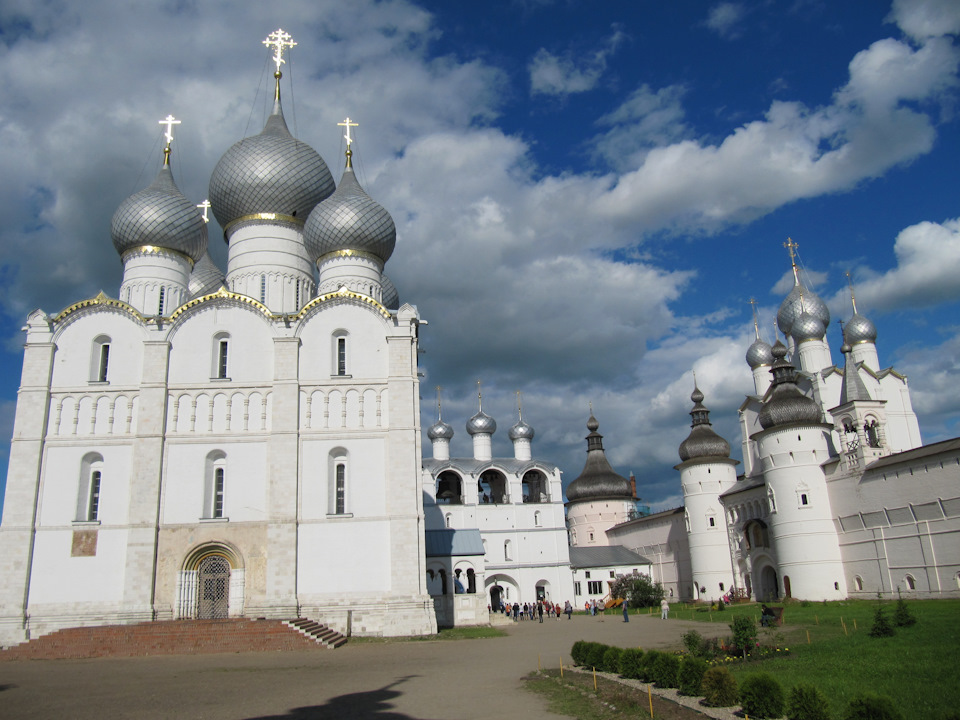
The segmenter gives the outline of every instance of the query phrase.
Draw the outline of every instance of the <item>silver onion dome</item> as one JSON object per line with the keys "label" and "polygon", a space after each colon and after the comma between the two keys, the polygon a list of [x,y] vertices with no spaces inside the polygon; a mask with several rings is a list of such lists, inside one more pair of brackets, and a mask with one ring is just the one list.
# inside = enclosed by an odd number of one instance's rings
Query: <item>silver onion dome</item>
{"label": "silver onion dome", "polygon": [[791,335],[793,324],[798,317],[805,311],[820,320],[824,328],[829,327],[830,319],[830,314],[826,305],[820,297],[798,282],[780,305],[777,315],[777,324],[781,332],[785,335]]}
{"label": "silver onion dome", "polygon": [[381,273],[381,304],[388,309],[397,309],[400,304],[398,292],[394,284],[387,275]]}
{"label": "silver onion dome", "polygon": [[772,388],[768,399],[764,404],[758,416],[761,426],[766,429],[782,425],[803,423],[818,424],[822,421],[820,408],[814,400],[804,395],[796,385],[796,368],[784,359],[788,350],[779,340],[774,346],[772,351],[775,359],[771,372],[773,376]]}
{"label": "silver onion dome", "polygon": [[696,386],[691,396],[691,400],[694,404],[690,414],[693,420],[690,435],[680,444],[678,452],[682,461],[704,457],[730,458],[730,445],[712,429],[709,419],[709,411],[702,403],[704,395]]}
{"label": "silver onion dome", "polygon": [[859,314],[854,314],[848,323],[844,326],[843,333],[844,342],[852,346],[861,343],[876,343],[877,335],[877,331],[874,323],[865,317]]}
{"label": "silver onion dome", "polygon": [[342,250],[362,251],[373,254],[385,263],[392,254],[396,243],[396,229],[393,219],[384,208],[367,195],[357,180],[352,168],[348,163],[337,189],[332,195],[317,206],[310,215],[304,231],[307,250],[315,261],[329,253]]}
{"label": "silver onion dome", "polygon": [[512,426],[508,432],[508,436],[511,441],[519,439],[533,439],[535,435],[534,428],[524,421],[520,420],[516,424]]}
{"label": "silver onion dome", "polygon": [[495,420],[481,411],[467,421],[466,427],[468,434],[472,436],[476,434],[491,434],[495,433],[497,426]]}
{"label": "silver onion dome", "polygon": [[224,285],[225,279],[224,273],[215,265],[206,251],[196,263],[190,275],[188,286],[189,295],[191,299],[216,292],[220,287]]}
{"label": "silver onion dome", "polygon": [[772,350],[770,345],[762,339],[758,338],[750,345],[746,354],[746,361],[752,369],[772,364],[773,360]]}
{"label": "silver onion dome", "polygon": [[316,205],[334,192],[335,184],[327,165],[318,153],[309,146],[293,137],[287,128],[278,98],[261,134],[236,142],[221,158],[212,174],[209,187],[209,196],[215,217],[224,229],[230,223],[245,216],[263,213],[276,213],[305,220]]}
{"label": "silver onion dome", "polygon": [[123,201],[117,209],[111,221],[111,237],[116,250],[122,255],[129,250],[139,247],[152,246],[177,251],[197,262],[206,252],[208,238],[206,224],[195,204],[186,199],[175,184],[169,165],[165,164],[151,185]]}
{"label": "silver onion dome", "polygon": [[583,471],[567,488],[565,493],[569,502],[607,499],[614,500],[633,500],[633,490],[628,479],[616,473],[610,465],[602,446],[602,437],[597,431],[600,425],[592,413],[586,425],[589,431],[587,438],[587,459]]}
{"label": "silver onion dome", "polygon": [[443,421],[438,419],[439,420],[428,428],[427,435],[430,440],[443,439],[451,439],[454,435],[454,429],[448,424]]}
{"label": "silver onion dome", "polygon": [[[817,317],[808,311],[804,311],[793,321],[791,329],[791,335],[797,344],[807,341],[814,340],[822,340],[826,332],[823,322]],[[804,298],[804,305],[806,305],[806,298]]]}

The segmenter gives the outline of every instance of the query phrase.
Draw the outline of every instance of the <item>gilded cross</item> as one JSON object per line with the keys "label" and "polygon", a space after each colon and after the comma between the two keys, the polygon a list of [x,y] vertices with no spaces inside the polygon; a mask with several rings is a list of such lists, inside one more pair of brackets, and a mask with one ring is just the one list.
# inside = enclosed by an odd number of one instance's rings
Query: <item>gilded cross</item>
{"label": "gilded cross", "polygon": [[168,115],[164,120],[159,121],[159,124],[166,125],[166,131],[164,135],[167,148],[168,150],[173,140],[172,126],[181,124],[181,120],[176,120],[172,115]]}
{"label": "gilded cross", "polygon": [[280,73],[280,66],[286,62],[283,58],[283,54],[284,48],[291,48],[298,44],[292,40],[292,36],[280,28],[267,36],[263,43],[265,46],[274,48],[274,53],[273,60],[276,65],[276,71]]}
{"label": "gilded cross", "polygon": [[200,204],[196,206],[202,210],[202,216],[205,223],[209,223],[208,211],[211,206],[210,200],[206,199]]}
{"label": "gilded cross", "polygon": [[350,130],[351,127],[358,127],[357,123],[351,121],[351,120],[348,116],[343,122],[338,123],[338,126],[342,126],[346,128],[346,133],[345,137],[347,144],[347,148],[350,149],[351,144],[353,141]]}

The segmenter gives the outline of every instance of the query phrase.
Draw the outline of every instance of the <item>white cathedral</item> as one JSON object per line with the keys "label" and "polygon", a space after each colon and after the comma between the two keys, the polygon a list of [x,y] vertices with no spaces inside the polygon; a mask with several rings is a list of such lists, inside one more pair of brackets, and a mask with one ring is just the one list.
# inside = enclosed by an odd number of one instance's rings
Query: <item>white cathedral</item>
{"label": "white cathedral", "polygon": [[676,598],[711,598],[729,594],[833,598],[903,589],[931,595],[956,594],[960,568],[959,440],[923,448],[904,376],[879,368],[873,324],[856,314],[845,330],[845,368],[834,367],[824,338],[829,316],[823,303],[799,283],[781,307],[779,322],[790,346],[754,342],[748,354],[757,390],[741,407],[745,474],[738,478],[728,444],[712,431],[700,391],[694,392],[693,430],[680,449],[685,508],[652,515],[638,513],[636,482],[618,475],[606,460],[596,418],[589,417],[585,470],[563,492],[558,466],[532,454],[533,428],[521,417],[508,431],[513,457],[493,456],[494,419],[479,410],[465,426],[473,441],[473,457],[449,457],[453,428],[440,418],[427,429],[433,457],[422,458],[418,362],[420,313],[400,300],[384,269],[396,246],[396,230],[390,214],[366,194],[353,173],[349,118],[345,167],[338,185],[318,153],[289,134],[280,103],[280,69],[290,36],[278,30],[267,39],[276,63],[274,105],[262,131],[229,147],[211,174],[208,202],[228,241],[227,271],[221,273],[208,254],[205,215],[176,188],[170,166],[173,118],[168,117],[163,165],[153,184],[119,204],[110,233],[124,270],[117,299],[101,293],[50,315],[38,309],[29,315],[0,534],[0,647],[65,627],[187,618],[308,617],[351,635],[433,634],[439,626],[488,623],[499,602],[604,600],[611,580],[621,573],[651,573]]}

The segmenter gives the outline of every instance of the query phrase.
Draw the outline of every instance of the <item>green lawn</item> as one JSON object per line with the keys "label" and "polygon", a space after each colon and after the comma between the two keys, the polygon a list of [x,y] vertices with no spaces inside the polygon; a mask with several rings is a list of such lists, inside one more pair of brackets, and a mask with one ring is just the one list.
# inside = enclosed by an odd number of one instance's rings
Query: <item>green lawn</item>
{"label": "green lawn", "polygon": [[[760,637],[763,644],[776,644],[790,649],[790,656],[730,666],[738,681],[750,673],[760,671],[773,673],[787,690],[799,683],[813,684],[824,692],[838,717],[854,693],[870,691],[893,696],[906,717],[936,720],[960,712],[960,600],[908,601],[908,608],[918,622],[911,627],[898,628],[895,637],[876,639],[869,636],[878,602],[857,600],[827,603],[786,604],[783,627],[762,630]],[[729,607],[724,611],[702,612],[676,605],[671,615],[680,619],[729,624],[737,613],[759,618],[759,605],[752,604]],[[888,619],[892,619],[895,603],[885,601],[883,605]]]}

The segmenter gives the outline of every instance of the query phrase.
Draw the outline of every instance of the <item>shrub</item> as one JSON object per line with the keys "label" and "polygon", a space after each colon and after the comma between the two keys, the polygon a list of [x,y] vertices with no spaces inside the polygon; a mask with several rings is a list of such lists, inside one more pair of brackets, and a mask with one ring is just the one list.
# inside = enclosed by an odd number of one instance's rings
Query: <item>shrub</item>
{"label": "shrub", "polygon": [[756,624],[753,618],[749,616],[736,616],[730,627],[733,632],[733,643],[741,652],[745,660],[747,655],[756,645],[757,641],[757,629]]}
{"label": "shrub", "polygon": [[724,611],[725,609],[725,604],[723,600],[719,599],[717,603],[717,611]]}
{"label": "shrub", "polygon": [[736,680],[726,667],[718,666],[709,669],[704,673],[701,684],[701,689],[704,696],[703,704],[712,707],[729,707],[736,704],[738,695],[738,689]]}
{"label": "shrub", "polygon": [[623,649],[618,647],[608,647],[605,652],[603,658],[603,664],[602,669],[606,672],[615,673],[619,673],[619,662]]}
{"label": "shrub", "polygon": [[629,648],[625,648],[620,656],[619,667],[619,672],[623,677],[633,679],[642,679],[642,662],[644,654],[641,649]]}
{"label": "shrub", "polygon": [[578,640],[573,645],[570,652],[573,664],[583,666],[586,654],[585,650],[588,643],[583,640]]}
{"label": "shrub", "polygon": [[681,661],[678,677],[678,682],[679,694],[683,695],[698,696],[702,694],[701,687],[702,679],[704,674],[708,668],[706,661],[698,657],[688,656]]}
{"label": "shrub", "polygon": [[765,673],[757,673],[746,676],[740,686],[739,699],[745,714],[756,718],[779,718],[783,715],[784,707],[784,693],[781,685],[772,675]]}
{"label": "shrub", "polygon": [[683,634],[681,637],[683,644],[686,650],[690,655],[699,656],[703,640],[703,636],[695,630],[691,629]]}
{"label": "shrub", "polygon": [[663,652],[658,656],[653,664],[652,670],[653,674],[653,680],[658,687],[663,688],[678,688],[678,676],[680,665],[680,658],[675,655]]}
{"label": "shrub", "polygon": [[903,720],[903,716],[891,698],[875,694],[866,693],[855,696],[849,703],[842,720]]}
{"label": "shrub", "polygon": [[825,697],[816,687],[811,685],[802,684],[793,688],[789,694],[787,706],[787,720],[831,720],[829,705]]}
{"label": "shrub", "polygon": [[604,644],[596,642],[591,642],[587,655],[587,667],[599,669],[603,670],[604,657],[608,646]]}
{"label": "shrub", "polygon": [[893,624],[899,627],[904,627],[911,626],[916,623],[916,619],[910,612],[905,601],[901,598],[899,598],[896,604],[894,613]]}
{"label": "shrub", "polygon": [[895,634],[895,630],[888,620],[882,607],[878,606],[876,611],[873,625],[868,634],[871,637],[877,638],[893,636]]}
{"label": "shrub", "polygon": [[658,657],[663,654],[661,651],[651,650],[644,654],[641,663],[641,679],[645,682],[649,683],[654,681],[654,676],[653,667]]}

